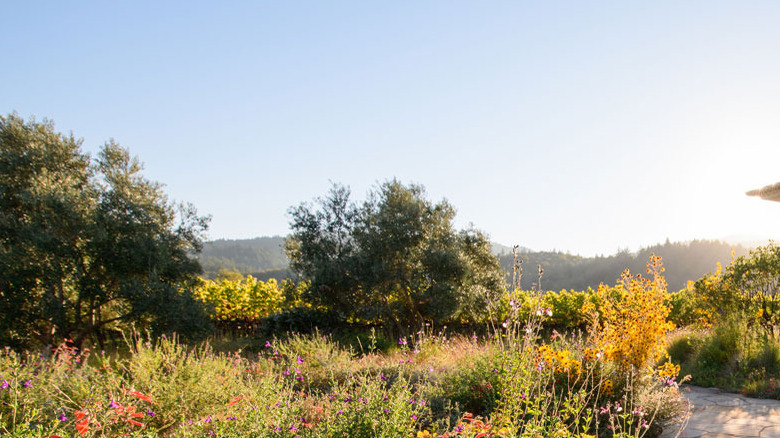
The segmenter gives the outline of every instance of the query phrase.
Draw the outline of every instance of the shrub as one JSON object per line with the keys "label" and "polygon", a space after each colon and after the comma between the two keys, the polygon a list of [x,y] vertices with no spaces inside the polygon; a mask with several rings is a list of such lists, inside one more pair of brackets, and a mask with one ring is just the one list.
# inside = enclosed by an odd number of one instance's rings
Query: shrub
{"label": "shrub", "polygon": [[564,290],[558,291],[548,291],[537,297],[538,292],[519,290],[505,292],[492,309],[493,317],[497,321],[518,320],[524,320],[528,318],[540,308],[550,310],[552,315],[544,321],[546,327],[563,330],[579,328],[584,328],[591,321],[589,309],[594,310],[599,308],[599,296],[591,290],[583,291]]}
{"label": "shrub", "polygon": [[203,279],[194,291],[194,296],[211,307],[213,312],[213,318],[218,321],[229,321],[249,323],[254,323],[261,319],[280,312],[285,304],[285,292],[296,289],[290,286],[291,281],[285,280],[280,284],[275,279],[271,279],[266,282],[260,281],[249,275],[245,279],[237,280],[222,279],[215,281]]}
{"label": "shrub", "polygon": [[685,331],[674,335],[669,342],[667,349],[670,361],[676,364],[681,364],[688,363],[694,360],[702,341],[701,335],[691,331]]}
{"label": "shrub", "polygon": [[665,334],[675,326],[666,320],[670,312],[667,302],[666,284],[661,274],[664,270],[660,258],[653,255],[647,265],[647,271],[653,278],[644,278],[639,274],[632,277],[628,271],[623,272],[621,283],[614,287],[600,286],[598,292],[602,302],[601,317],[602,321],[599,344],[607,357],[626,370],[628,367],[641,368],[650,360],[659,360],[665,353]]}

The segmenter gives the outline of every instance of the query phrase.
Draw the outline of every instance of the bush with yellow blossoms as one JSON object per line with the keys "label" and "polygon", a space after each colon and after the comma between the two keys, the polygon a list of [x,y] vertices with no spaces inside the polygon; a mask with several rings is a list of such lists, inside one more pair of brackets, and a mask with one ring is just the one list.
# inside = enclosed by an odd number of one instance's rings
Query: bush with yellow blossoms
{"label": "bush with yellow blossoms", "polygon": [[218,323],[223,322],[254,323],[261,319],[278,313],[287,308],[303,306],[300,296],[305,284],[296,284],[290,280],[278,281],[272,278],[264,282],[250,276],[240,280],[232,280],[224,279],[215,281],[203,279],[193,292],[195,297],[211,307],[213,312],[212,318]]}
{"label": "bush with yellow blossoms", "polygon": [[670,310],[665,280],[661,274],[664,270],[660,257],[653,255],[647,265],[647,278],[639,274],[633,276],[625,270],[619,283],[615,287],[600,286],[598,292],[601,304],[598,343],[606,358],[625,370],[630,368],[639,369],[644,367],[652,360],[658,360],[665,356],[666,335],[675,325],[667,320]]}

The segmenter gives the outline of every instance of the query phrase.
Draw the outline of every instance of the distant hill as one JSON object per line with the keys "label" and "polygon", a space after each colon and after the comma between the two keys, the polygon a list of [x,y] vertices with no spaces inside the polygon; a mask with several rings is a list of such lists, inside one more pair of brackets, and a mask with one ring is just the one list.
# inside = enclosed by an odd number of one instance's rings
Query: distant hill
{"label": "distant hill", "polygon": [[[495,256],[512,255],[513,253],[513,247],[500,244],[495,242],[491,242],[491,251]],[[528,248],[522,247],[518,247],[518,252],[533,252]]]}
{"label": "distant hill", "polygon": [[[542,289],[549,290],[597,288],[600,283],[613,284],[623,271],[628,268],[632,273],[645,273],[645,264],[652,253],[662,257],[666,270],[665,274],[670,290],[678,290],[684,287],[689,280],[695,280],[707,273],[715,270],[717,261],[726,266],[730,261],[732,247],[737,256],[748,253],[747,247],[718,241],[697,240],[689,242],[668,242],[641,249],[636,252],[622,251],[610,256],[585,257],[559,252],[533,251],[524,247],[518,247],[519,257],[523,259],[521,286],[529,290],[538,280],[537,265],[541,264],[545,272],[542,278]],[[221,270],[236,271],[243,275],[251,274],[260,280],[293,278],[293,273],[288,269],[289,261],[281,250],[285,237],[274,236],[233,240],[224,239],[207,242],[199,257],[206,278],[215,278]],[[512,272],[512,247],[491,242],[492,252],[498,256],[505,271]]]}
{"label": "distant hill", "polygon": [[[286,237],[279,236],[261,237],[250,239],[222,239],[206,242],[202,252],[198,257],[207,278],[215,278],[221,270],[236,271],[244,275],[250,274],[259,279],[264,280],[271,278],[291,278],[294,274],[288,269],[289,261],[282,251],[282,247]],[[512,247],[491,242],[491,251],[495,256],[512,255]],[[526,248],[520,247],[519,251],[531,251]]]}
{"label": "distant hill", "polygon": [[[666,269],[664,273],[670,292],[684,288],[689,280],[695,280],[709,272],[716,271],[718,261],[725,267],[730,262],[732,248],[737,256],[747,254],[748,249],[740,245],[732,245],[721,241],[696,240],[689,242],[668,242],[641,249],[636,252],[622,251],[610,256],[585,257],[558,252],[522,252],[518,255],[523,261],[522,268],[524,272],[521,281],[521,288],[530,289],[538,280],[538,264],[545,270],[541,280],[543,290],[554,290],[567,289],[584,290],[590,287],[596,289],[600,283],[614,284],[624,270],[629,269],[632,274],[640,273],[644,275],[646,270],[646,264],[651,254],[661,256]],[[510,273],[512,267],[512,254],[500,256],[502,267]]]}
{"label": "distant hill", "polygon": [[207,242],[198,258],[204,270],[205,277],[214,278],[220,270],[237,271],[243,274],[259,274],[271,270],[286,270],[290,262],[281,250],[285,238],[281,236],[261,237],[250,239],[223,239]]}

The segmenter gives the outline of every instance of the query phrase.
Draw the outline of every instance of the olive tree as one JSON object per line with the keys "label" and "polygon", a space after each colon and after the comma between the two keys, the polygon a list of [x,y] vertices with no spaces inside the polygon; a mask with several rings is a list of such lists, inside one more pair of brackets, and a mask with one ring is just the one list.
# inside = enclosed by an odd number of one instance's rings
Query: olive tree
{"label": "olive tree", "polygon": [[327,196],[316,200],[316,204],[302,204],[290,210],[292,233],[285,246],[293,270],[311,282],[309,297],[313,304],[338,312],[342,317],[394,325],[403,331],[407,327],[427,321],[443,322],[474,319],[474,313],[484,308],[487,298],[504,290],[503,274],[498,259],[490,253],[490,244],[483,234],[474,230],[456,231],[453,224],[455,210],[447,201],[433,203],[425,197],[424,187],[417,185],[404,185],[395,179],[377,185],[364,203],[358,205],[350,201],[350,190],[335,184]]}
{"label": "olive tree", "polygon": [[198,215],[192,206],[174,206],[168,201],[159,184],[143,177],[139,161],[113,141],[105,144],[95,160],[81,150],[82,140],[55,132],[52,122],[25,121],[14,113],[0,119],[0,336],[4,342],[20,346],[36,341],[48,344],[68,337],[78,345],[93,335],[100,341],[105,331],[132,322],[159,332],[177,330],[193,333],[206,328],[202,311],[185,289],[201,269],[192,255],[201,247],[201,237],[209,219]]}

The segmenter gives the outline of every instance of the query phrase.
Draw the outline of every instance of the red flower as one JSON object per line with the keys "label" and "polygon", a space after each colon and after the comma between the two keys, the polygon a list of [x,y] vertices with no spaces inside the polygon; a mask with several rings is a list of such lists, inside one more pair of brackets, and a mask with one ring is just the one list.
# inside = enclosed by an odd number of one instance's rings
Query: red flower
{"label": "red flower", "polygon": [[228,404],[228,408],[229,407],[234,405],[244,397],[241,396],[236,396],[238,397],[234,397]]}
{"label": "red flower", "polygon": [[76,428],[80,436],[86,434],[89,428],[89,422],[88,418],[85,418],[85,419],[81,421],[76,423]]}
{"label": "red flower", "polygon": [[143,393],[137,391],[133,391],[129,393],[129,394],[141,400],[148,401],[146,402],[154,403],[154,401],[148,396],[143,394]]}

